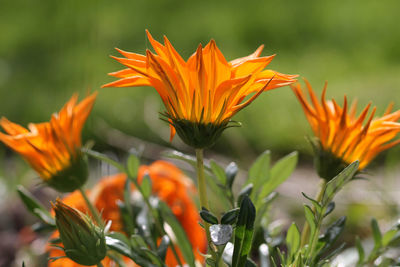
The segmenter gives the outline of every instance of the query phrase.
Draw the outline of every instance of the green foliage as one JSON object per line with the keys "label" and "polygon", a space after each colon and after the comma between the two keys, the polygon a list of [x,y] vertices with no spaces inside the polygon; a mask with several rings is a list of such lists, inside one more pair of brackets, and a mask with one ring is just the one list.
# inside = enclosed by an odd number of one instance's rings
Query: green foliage
{"label": "green foliage", "polygon": [[218,224],[218,220],[214,214],[213,214],[209,211],[203,207],[201,211],[200,210],[200,215],[202,219],[206,222],[210,223],[211,224]]}
{"label": "green foliage", "polygon": [[400,248],[400,224],[398,223],[390,229],[384,233],[382,233],[379,227],[378,223],[374,217],[371,221],[371,227],[374,244],[373,248],[367,256],[366,251],[364,249],[361,240],[357,235],[356,240],[356,246],[358,254],[358,259],[357,266],[373,265],[375,261],[379,257],[381,257],[380,263],[378,266],[384,267],[385,266],[397,266],[398,262],[398,259],[392,259],[389,255],[385,255],[385,252],[390,248]]}
{"label": "green foliage", "polygon": [[185,232],[179,222],[173,214],[169,207],[163,202],[160,202],[160,209],[162,218],[172,229],[174,233],[177,240],[177,243],[181,251],[186,262],[190,267],[194,267],[195,265],[194,263],[195,261],[191,244],[189,241],[187,236]]}
{"label": "green foliage", "polygon": [[304,204],[304,211],[307,224],[303,229],[301,236],[301,243],[299,240],[301,234],[294,223],[289,229],[286,238],[286,245],[289,251],[287,255],[279,254],[282,262],[287,266],[322,266],[329,265],[330,259],[338,254],[344,248],[344,243],[335,249],[333,247],[336,241],[343,230],[345,225],[346,217],[344,216],[340,218],[331,224],[322,235],[320,234],[323,221],[333,210],[336,205],[332,201],[334,197],[347,183],[353,179],[358,169],[358,160],[347,167],[335,177],[328,182],[324,182],[318,197],[314,199],[302,193],[305,198],[311,202],[312,206]]}
{"label": "green foliage", "polygon": [[44,223],[51,226],[55,226],[55,222],[53,217],[43,205],[28,191],[21,185],[20,184],[17,188],[17,192],[18,192],[20,198],[23,202],[28,211],[40,219]]}
{"label": "green foliage", "polygon": [[245,195],[240,205],[240,209],[237,222],[235,231],[234,246],[234,250],[232,258],[232,267],[244,266],[247,260],[247,257],[251,249],[253,233],[254,231],[254,223],[256,216],[256,210],[249,197]]}
{"label": "green foliage", "polygon": [[296,224],[295,223],[291,223],[293,224],[289,227],[286,238],[286,243],[288,247],[288,257],[291,262],[294,256],[297,252],[300,246],[300,238],[301,240],[300,232]]}

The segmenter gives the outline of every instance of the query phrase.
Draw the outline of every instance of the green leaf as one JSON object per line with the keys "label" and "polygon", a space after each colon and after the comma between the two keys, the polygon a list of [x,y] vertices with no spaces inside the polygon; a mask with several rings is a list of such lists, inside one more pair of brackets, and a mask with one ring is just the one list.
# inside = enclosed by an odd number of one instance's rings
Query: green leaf
{"label": "green leaf", "polygon": [[297,252],[300,246],[300,241],[301,237],[300,232],[296,224],[293,222],[291,226],[289,227],[286,238],[286,243],[288,246],[288,253],[289,259],[293,259],[294,256]]}
{"label": "green leaf", "polygon": [[397,229],[392,229],[390,230],[389,230],[383,235],[382,239],[382,243],[383,247],[384,247],[388,246],[395,237],[399,230]]}
{"label": "green leaf", "polygon": [[269,175],[269,171],[271,158],[271,154],[269,150],[266,150],[260,155],[252,165],[249,170],[248,176],[249,176],[248,180],[247,180],[246,184],[250,184],[251,183],[257,187],[255,188],[260,188],[261,185],[267,180],[268,180]]}
{"label": "green leaf", "polygon": [[328,227],[324,234],[320,237],[319,238],[319,243],[321,243],[321,246],[320,251],[316,257],[318,259],[328,250],[331,248],[338,238],[339,236],[342,232],[344,228],[346,220],[346,216],[342,216]]}
{"label": "green leaf", "polygon": [[305,215],[308,225],[309,223],[310,229],[310,235],[308,236],[312,237],[316,229],[316,223],[314,214],[312,210],[309,205],[304,205]]}
{"label": "green leaf", "polygon": [[343,188],[343,186],[353,178],[357,171],[359,166],[359,162],[355,161],[348,166],[341,172],[335,177],[326,184],[325,191],[321,202],[324,204],[331,202],[331,201],[336,193]]}
{"label": "green leaf", "polygon": [[205,209],[204,209],[200,211],[200,215],[202,219],[206,222],[210,223],[211,224],[218,224],[218,219],[209,211]]}
{"label": "green leaf", "polygon": [[225,169],[226,181],[226,185],[230,190],[232,187],[233,183],[238,171],[238,167],[235,162],[231,162]]}
{"label": "green leaf", "polygon": [[221,220],[221,224],[233,224],[235,223],[239,213],[240,208],[236,208],[227,212],[222,216]]}
{"label": "green leaf", "polygon": [[145,174],[143,177],[143,178],[140,185],[141,190],[144,197],[147,198],[151,195],[152,191],[152,184],[151,179],[148,174]]}
{"label": "green leaf", "polygon": [[218,180],[221,185],[226,185],[226,181],[227,181],[226,175],[224,169],[214,161],[212,160],[210,160],[210,165],[212,172]]}
{"label": "green leaf", "polygon": [[137,175],[140,164],[139,158],[136,155],[132,154],[128,157],[127,162],[127,172],[129,176],[130,177],[134,178],[138,176]]}
{"label": "green leaf", "polygon": [[124,201],[120,203],[117,203],[120,208],[122,217],[124,224],[125,227],[128,233],[131,234],[134,232],[134,228],[133,211],[131,201],[131,183],[130,179],[126,179],[124,187]]}
{"label": "green leaf", "polygon": [[357,266],[361,266],[363,263],[364,262],[365,254],[360,238],[357,235],[356,237],[356,246],[358,253],[359,258],[357,264]]}
{"label": "green leaf", "polygon": [[270,173],[270,177],[262,184],[262,188],[258,198],[258,202],[267,196],[280,185],[286,180],[288,179],[294,170],[297,164],[298,158],[298,152],[294,151],[281,159],[275,163],[275,165],[271,168]]}
{"label": "green leaf", "polygon": [[310,200],[318,214],[320,214],[322,210],[322,208],[320,204],[314,199],[308,196],[303,192],[301,192],[304,197],[309,200]]}
{"label": "green leaf", "polygon": [[245,265],[245,267],[257,267],[256,263],[252,260],[248,258],[247,259]]}
{"label": "green leaf", "polygon": [[211,258],[206,258],[206,260],[207,266],[216,267],[216,262]]}
{"label": "green leaf", "polygon": [[106,155],[98,152],[96,151],[91,150],[87,148],[82,148],[82,152],[90,156],[99,160],[107,163],[113,166],[119,170],[121,172],[126,172],[126,170],[124,166],[118,162],[113,160]]}
{"label": "green leaf", "polygon": [[167,250],[171,242],[168,236],[166,235],[164,235],[161,240],[160,244],[157,249],[157,253],[160,258],[164,261],[166,256]]}
{"label": "green leaf", "polygon": [[[195,168],[196,168],[197,164],[196,158],[194,156],[188,155],[178,151],[174,150],[170,151],[166,151],[162,152],[162,155],[165,157],[173,159],[177,159],[185,162],[191,165]],[[206,171],[211,172],[211,168],[207,165],[205,164],[204,166]]]}
{"label": "green leaf", "polygon": [[116,238],[115,236],[106,236],[106,242],[107,246],[113,250],[114,250],[121,254],[130,258],[132,256],[130,247],[126,241],[120,238]]}
{"label": "green leaf", "polygon": [[29,212],[30,212],[41,220],[45,223],[54,226],[55,224],[54,218],[52,216],[44,206],[27,190],[21,185],[17,185],[17,191],[19,195],[20,198]]}
{"label": "green leaf", "polygon": [[193,253],[191,244],[186,234],[181,225],[172,212],[168,206],[168,205],[161,201],[159,206],[161,210],[163,219],[172,229],[175,235],[177,242],[177,243],[184,258],[187,264],[191,267],[195,267],[195,259]]}
{"label": "green leaf", "polygon": [[140,251],[142,255],[143,255],[156,266],[163,267],[161,266],[165,266],[165,265],[158,255],[153,251],[148,249],[149,248],[140,248]]}
{"label": "green leaf", "polygon": [[237,200],[238,206],[242,201],[244,196],[246,195],[250,196],[252,192],[253,188],[253,184],[249,183],[251,184],[247,184],[245,187],[244,186],[241,190],[238,195]]}
{"label": "green leaf", "polygon": [[324,214],[323,217],[326,217],[328,215],[334,210],[335,206],[335,202],[330,202],[328,205]]}
{"label": "green leaf", "polygon": [[134,235],[131,235],[130,241],[133,247],[142,248],[147,248],[147,246],[148,246],[146,242],[142,236],[137,234],[132,234]]}
{"label": "green leaf", "polygon": [[371,221],[371,225],[373,237],[375,245],[375,248],[379,248],[382,247],[382,235],[377,222],[375,218],[374,217]]}
{"label": "green leaf", "polygon": [[242,266],[246,263],[247,257],[251,249],[253,233],[254,231],[254,223],[256,215],[256,210],[253,204],[248,196],[245,194],[241,203],[237,222],[235,231],[234,246],[234,250],[232,258],[232,267],[237,267]]}

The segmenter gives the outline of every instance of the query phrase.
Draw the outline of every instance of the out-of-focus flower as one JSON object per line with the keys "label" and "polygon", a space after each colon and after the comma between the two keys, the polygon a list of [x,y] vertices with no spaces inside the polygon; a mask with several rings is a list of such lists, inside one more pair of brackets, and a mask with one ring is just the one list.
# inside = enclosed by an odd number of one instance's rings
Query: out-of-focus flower
{"label": "out-of-focus flower", "polygon": [[89,217],[78,210],[68,206],[59,200],[53,206],[55,213],[55,219],[58,231],[59,231],[65,254],[71,259],[78,263],[86,266],[95,265],[105,258],[107,251],[104,230],[94,224]]}
{"label": "out-of-focus flower", "polygon": [[316,147],[316,164],[320,177],[324,178],[329,180],[335,176],[349,164],[357,160],[360,162],[359,169],[364,169],[377,154],[398,144],[400,140],[394,140],[400,131],[400,123],[396,122],[400,119],[400,110],[395,112],[391,113],[392,105],[389,106],[382,117],[378,118],[374,118],[376,107],[373,108],[371,114],[367,117],[371,104],[367,105],[357,118],[356,113],[356,102],[355,100],[349,109],[346,96],[345,95],[343,107],[340,107],[334,99],[330,101],[325,101],[326,85],[325,86],[319,102],[308,81],[305,81],[311,101],[311,105],[307,100],[303,92],[299,83],[292,85],[293,90],[300,102],[313,131],[319,141]]}
{"label": "out-of-focus flower", "polygon": [[94,93],[78,103],[78,94],[73,95],[71,99],[64,106],[59,113],[53,114],[50,122],[38,123],[39,124],[30,123],[27,129],[17,124],[11,122],[3,117],[0,121],[1,126],[7,134],[0,133],[0,140],[8,146],[20,154],[40,176],[45,183],[57,190],[61,192],[71,192],[80,187],[86,182],[88,174],[86,161],[83,158],[81,152],[81,131],[86,120],[90,113],[94,103],[97,93]]}
{"label": "out-of-focus flower", "polygon": [[[206,237],[203,230],[198,224],[199,219],[198,211],[194,203],[190,197],[190,192],[195,192],[195,188],[190,179],[183,174],[176,166],[164,161],[157,161],[148,166],[141,166],[139,170],[138,179],[141,180],[146,173],[150,176],[152,183],[152,189],[154,194],[167,203],[183,227],[193,248],[193,251],[198,261],[202,262],[203,259],[200,253],[205,253],[207,244]],[[125,199],[123,195],[125,182],[127,178],[125,174],[118,174],[113,176],[104,178],[89,191],[87,193],[92,202],[101,213],[105,221],[112,221],[110,230],[113,231],[123,232],[124,227],[117,201]],[[64,203],[85,213],[90,213],[86,205],[79,192],[74,192],[63,199]],[[62,258],[53,262],[49,262],[49,267],[78,267],[80,265],[66,258]],[[168,249],[166,259],[167,266],[176,266],[177,262],[170,248]],[[64,255],[62,251],[57,249],[50,249],[50,257],[56,257]],[[106,257],[101,263],[106,267],[110,267],[114,264],[110,258]],[[136,266],[130,259],[125,258],[126,267]],[[55,233],[52,237],[56,237],[59,233]],[[132,192],[136,191],[133,186]],[[182,262],[185,260],[181,257]]]}
{"label": "out-of-focus flower", "polygon": [[185,62],[165,36],[164,45],[154,40],[147,30],[148,38],[156,53],[146,50],[146,56],[117,49],[125,58],[112,57],[129,68],[109,74],[120,79],[103,86],[112,87],[151,86],[157,90],[166,108],[165,116],[171,126],[171,141],[176,131],[186,144],[196,148],[201,148],[211,146],[229,124],[231,117],[255,100],[262,92],[293,83],[296,75],[286,75],[270,70],[263,70],[270,63],[274,56],[259,57],[263,49],[262,45],[251,55],[228,62],[216,45],[215,41],[211,40],[203,49],[201,43],[196,52]]}

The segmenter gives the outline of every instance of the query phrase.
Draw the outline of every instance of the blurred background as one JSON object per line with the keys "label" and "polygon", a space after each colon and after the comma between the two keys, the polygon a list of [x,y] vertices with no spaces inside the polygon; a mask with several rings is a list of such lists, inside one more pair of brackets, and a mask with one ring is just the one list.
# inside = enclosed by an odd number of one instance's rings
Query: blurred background
{"label": "blurred background", "polygon": [[[265,44],[263,55],[278,54],[268,67],[286,74],[297,74],[308,79],[319,95],[325,82],[328,81],[328,98],[334,97],[341,104],[344,93],[351,99],[358,99],[360,109],[370,101],[378,107],[377,114],[381,115],[391,101],[395,101],[395,109],[400,109],[400,43],[399,16],[400,4],[399,0],[310,1],[263,1],[259,0],[239,1],[181,1],[163,0],[141,1],[70,0],[14,1],[0,0],[0,115],[23,125],[49,120],[51,113],[58,111],[74,92],[79,92],[82,98],[89,91],[99,90],[97,102],[85,128],[84,140],[95,140],[95,150],[110,152],[117,156],[133,148],[141,150],[147,160],[157,159],[164,148],[173,148],[192,153],[176,138],[169,144],[169,126],[157,118],[163,106],[154,88],[99,88],[114,79],[105,74],[121,69],[121,65],[108,56],[117,54],[115,47],[142,54],[151,46],[145,36],[145,28],[149,30],[156,39],[161,41],[163,34],[167,36],[177,50],[186,59],[194,52],[199,43],[205,44],[213,37],[228,61],[252,53],[260,44]],[[283,197],[294,203],[301,198],[299,188],[312,194],[316,189],[316,179],[312,167],[311,150],[304,136],[312,134],[300,106],[289,87],[283,87],[263,94],[251,105],[233,118],[243,123],[241,128],[228,129],[207,156],[220,158],[225,164],[234,159],[244,170],[264,150],[271,149],[275,158],[294,150],[300,150],[300,165],[294,177],[281,189]],[[37,190],[37,180],[31,182],[34,175],[20,158],[1,145],[0,150],[0,206],[4,209],[20,205],[15,200],[15,184],[22,183]],[[392,185],[396,182],[400,149],[396,147],[378,158],[371,170],[380,174],[373,183],[364,182],[363,186],[379,192],[375,183],[392,190],[392,195],[397,195]],[[355,196],[355,204],[363,207],[351,211],[358,225],[368,225],[368,220],[361,223],[358,216],[369,214],[376,204],[378,210],[384,205],[377,193],[366,193],[362,190],[360,199]],[[20,208],[8,219],[0,218],[0,227],[10,232],[7,227],[12,223],[18,231],[25,223],[17,224]],[[376,195],[377,201],[370,205],[361,204],[369,194]],[[288,205],[289,210],[300,208]]]}

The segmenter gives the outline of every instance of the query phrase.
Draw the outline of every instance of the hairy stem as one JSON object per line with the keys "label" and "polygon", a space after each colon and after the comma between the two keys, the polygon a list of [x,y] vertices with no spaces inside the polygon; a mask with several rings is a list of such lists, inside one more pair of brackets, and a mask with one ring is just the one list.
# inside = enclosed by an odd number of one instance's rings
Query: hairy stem
{"label": "hairy stem", "polygon": [[[197,169],[196,167],[197,175],[197,181],[201,208],[205,207],[208,211],[209,209],[206,187],[204,168],[203,149],[196,149]],[[203,221],[204,226],[206,233],[208,246],[213,257],[216,261],[217,256],[213,248],[212,247],[211,239],[209,227],[210,227],[209,223]]]}
{"label": "hairy stem", "polygon": [[[304,247],[307,243],[309,238],[310,232],[310,227],[308,223],[306,221],[305,223],[302,230],[301,241],[301,247]],[[319,192],[318,193],[315,198],[316,202],[320,202],[323,196],[325,189],[326,184],[326,180],[325,179],[321,179]],[[315,212],[315,208],[313,206],[312,208],[313,212]]]}

